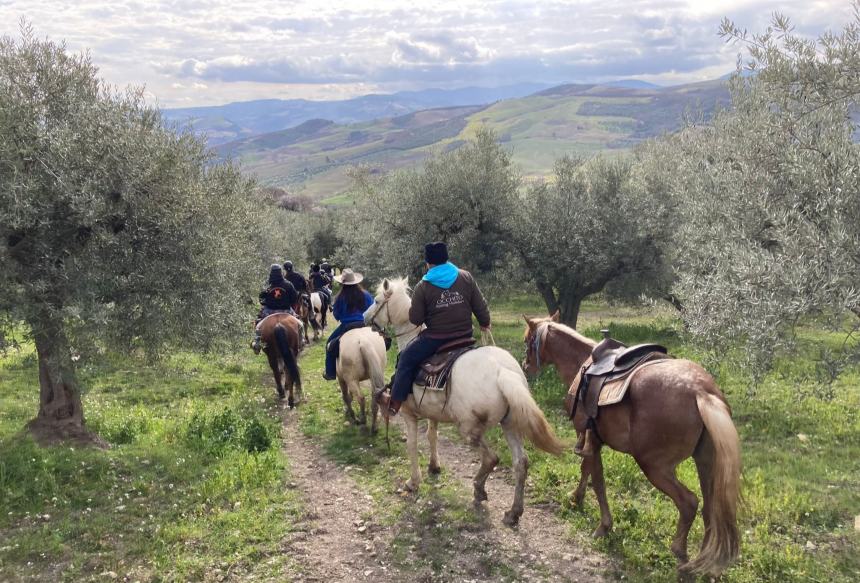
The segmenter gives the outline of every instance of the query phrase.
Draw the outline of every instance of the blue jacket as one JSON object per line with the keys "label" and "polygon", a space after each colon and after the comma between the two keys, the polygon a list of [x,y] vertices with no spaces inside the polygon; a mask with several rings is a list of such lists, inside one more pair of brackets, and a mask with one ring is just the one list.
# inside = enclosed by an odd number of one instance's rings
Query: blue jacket
{"label": "blue jacket", "polygon": [[336,300],[333,306],[333,315],[341,324],[355,322],[363,321],[363,314],[374,302],[373,296],[368,292],[364,290],[365,306],[359,311],[355,311],[349,312],[344,299],[340,297]]}

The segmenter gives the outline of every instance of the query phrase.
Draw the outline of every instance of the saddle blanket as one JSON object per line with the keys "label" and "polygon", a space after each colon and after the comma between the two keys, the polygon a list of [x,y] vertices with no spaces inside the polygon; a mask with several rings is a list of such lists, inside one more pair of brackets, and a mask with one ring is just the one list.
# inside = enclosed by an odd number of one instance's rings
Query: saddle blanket
{"label": "saddle blanket", "polygon": [[[631,382],[636,373],[649,366],[663,362],[667,359],[663,358],[658,358],[654,360],[648,360],[637,366],[631,369],[621,376],[604,382],[598,398],[597,407],[619,403],[625,396]],[[573,403],[577,396],[578,389],[582,381],[583,372],[590,364],[590,358],[580,370],[570,386],[566,400],[566,406],[568,414],[572,414],[573,408]]]}

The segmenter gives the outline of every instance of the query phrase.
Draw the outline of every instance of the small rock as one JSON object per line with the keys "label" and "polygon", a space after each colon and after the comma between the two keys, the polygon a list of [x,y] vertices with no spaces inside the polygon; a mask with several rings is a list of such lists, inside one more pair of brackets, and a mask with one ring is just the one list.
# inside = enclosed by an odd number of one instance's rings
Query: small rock
{"label": "small rock", "polygon": [[367,527],[366,525],[362,525],[356,530],[360,533],[364,533],[367,529]]}
{"label": "small rock", "polygon": [[802,442],[807,442],[809,438],[808,435],[802,433],[798,433],[800,434],[797,434],[797,438]]}
{"label": "small rock", "polygon": [[573,561],[574,559],[573,555],[569,553],[567,553],[563,555],[562,559],[565,561]]}
{"label": "small rock", "polygon": [[806,549],[811,551],[816,550],[817,546],[813,543],[814,542],[807,540],[805,546]]}
{"label": "small rock", "polygon": [[373,571],[371,570],[367,570],[364,572],[364,576],[367,577],[368,577],[373,574]]}

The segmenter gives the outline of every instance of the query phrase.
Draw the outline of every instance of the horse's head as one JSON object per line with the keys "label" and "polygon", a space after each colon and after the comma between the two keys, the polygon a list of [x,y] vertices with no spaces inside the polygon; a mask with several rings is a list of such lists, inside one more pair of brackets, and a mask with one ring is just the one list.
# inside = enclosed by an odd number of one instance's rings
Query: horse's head
{"label": "horse's head", "polygon": [[545,361],[541,357],[546,339],[549,324],[555,322],[559,322],[560,315],[557,310],[552,316],[540,318],[530,318],[523,315],[526,325],[524,337],[525,351],[525,357],[521,365],[526,374],[530,376],[535,376],[540,372],[542,365]]}
{"label": "horse's head", "polygon": [[411,303],[407,278],[390,279],[386,278],[378,287],[374,299],[374,303],[365,311],[364,316],[365,323],[374,327],[383,328],[408,323],[408,314]]}

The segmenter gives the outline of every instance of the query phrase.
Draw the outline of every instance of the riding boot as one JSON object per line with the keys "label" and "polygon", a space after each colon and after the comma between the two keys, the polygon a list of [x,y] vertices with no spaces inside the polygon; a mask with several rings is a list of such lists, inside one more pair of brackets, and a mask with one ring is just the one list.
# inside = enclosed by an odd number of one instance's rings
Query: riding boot
{"label": "riding boot", "polygon": [[390,393],[384,390],[376,394],[375,398],[381,410],[381,414],[386,421],[388,421],[398,413],[401,406],[402,402],[391,398]]}
{"label": "riding boot", "polygon": [[253,340],[251,344],[252,349],[256,355],[259,355],[261,348],[261,335],[259,330],[255,330],[255,335]]}

